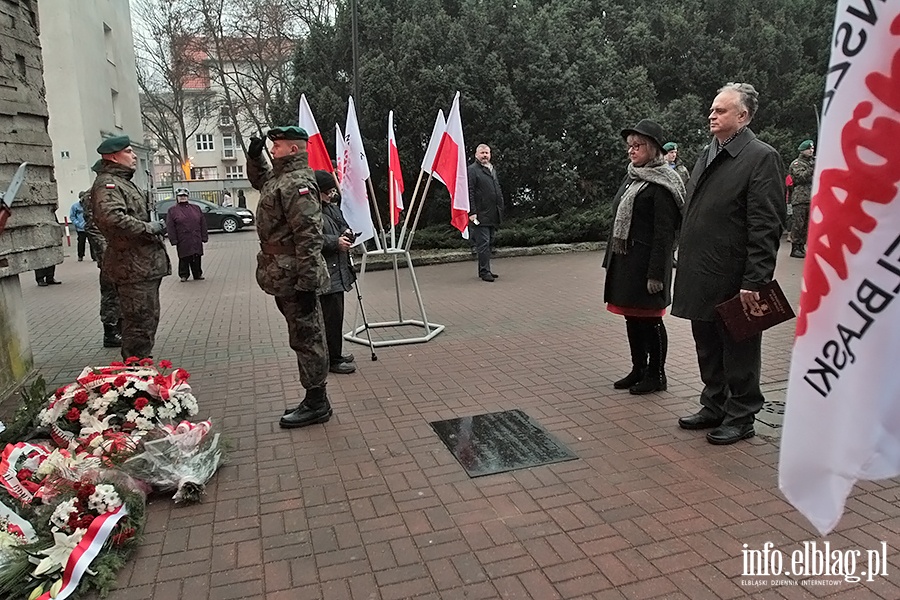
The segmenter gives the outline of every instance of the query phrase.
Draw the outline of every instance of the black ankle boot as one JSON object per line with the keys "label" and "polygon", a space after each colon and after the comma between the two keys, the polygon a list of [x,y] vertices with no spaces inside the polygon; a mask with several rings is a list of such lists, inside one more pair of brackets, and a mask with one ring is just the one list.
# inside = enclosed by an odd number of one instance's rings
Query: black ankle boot
{"label": "black ankle boot", "polygon": [[103,324],[104,332],[103,343],[103,347],[108,348],[121,347],[122,343],[121,336],[117,325],[113,325]]}
{"label": "black ankle boot", "polygon": [[316,424],[325,423],[332,417],[333,411],[328,400],[325,386],[307,389],[305,398],[296,409],[282,417],[279,424],[283,428],[298,428]]}
{"label": "black ankle boot", "polygon": [[647,325],[644,332],[649,352],[648,368],[643,379],[628,389],[631,394],[640,395],[667,390],[667,380],[664,369],[667,352],[667,332],[661,319]]}
{"label": "black ankle boot", "polygon": [[626,377],[614,382],[613,387],[616,389],[627,389],[641,381],[644,377],[647,369],[648,359],[646,341],[646,336],[643,330],[643,326],[640,322],[633,319],[626,319],[626,329],[632,360],[632,370]]}
{"label": "black ankle boot", "polygon": [[799,244],[792,244],[792,249],[789,257],[798,258],[805,258],[806,254],[803,248],[803,245]]}

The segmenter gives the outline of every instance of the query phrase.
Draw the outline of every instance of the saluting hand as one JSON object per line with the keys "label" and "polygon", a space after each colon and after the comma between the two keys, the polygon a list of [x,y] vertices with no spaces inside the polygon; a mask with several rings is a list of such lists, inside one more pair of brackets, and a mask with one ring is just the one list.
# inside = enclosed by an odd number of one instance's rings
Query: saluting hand
{"label": "saluting hand", "polygon": [[256,159],[261,157],[263,150],[265,146],[265,141],[257,136],[251,136],[247,151],[248,158]]}

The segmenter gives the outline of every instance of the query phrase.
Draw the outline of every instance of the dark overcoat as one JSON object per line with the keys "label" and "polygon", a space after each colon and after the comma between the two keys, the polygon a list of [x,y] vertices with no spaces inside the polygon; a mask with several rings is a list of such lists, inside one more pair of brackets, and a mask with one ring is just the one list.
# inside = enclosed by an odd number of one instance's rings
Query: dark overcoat
{"label": "dark overcoat", "polygon": [[746,129],[719,152],[707,167],[708,153],[714,152],[715,141],[698,159],[690,177],[679,244],[678,268],[675,278],[672,314],[687,319],[703,321],[716,321],[715,306],[737,295],[741,289],[756,290],[772,280],[784,221],[786,217],[784,172],[780,155],[770,146],[760,141],[750,129]]}
{"label": "dark overcoat", "polygon": [[197,255],[203,255],[203,243],[208,242],[208,236],[206,220],[200,208],[190,202],[177,203],[168,210],[166,217],[167,233],[171,243],[176,246],[179,259]]}
{"label": "dark overcoat", "polygon": [[469,214],[476,214],[480,225],[487,226],[499,226],[502,221],[504,209],[504,201],[501,189],[496,174],[496,169],[489,169],[476,161],[470,164],[467,172],[469,192]]}
{"label": "dark overcoat", "polygon": [[322,253],[327,266],[331,282],[331,288],[323,294],[326,294],[349,291],[356,279],[356,274],[351,267],[349,253],[339,251],[338,238],[350,228],[337,204],[322,202],[323,226],[323,248]]}
{"label": "dark overcoat", "polygon": [[[648,183],[635,197],[627,243],[627,251],[624,255],[612,253],[612,231],[609,237],[603,265],[607,270],[604,291],[604,301],[625,308],[663,309],[671,303],[673,248],[677,228],[680,222],[680,211],[671,192],[658,184]],[[616,214],[622,197],[631,181],[631,177],[626,177],[615,196],[612,215]],[[655,294],[648,294],[647,287],[648,278],[663,282],[663,290]]]}

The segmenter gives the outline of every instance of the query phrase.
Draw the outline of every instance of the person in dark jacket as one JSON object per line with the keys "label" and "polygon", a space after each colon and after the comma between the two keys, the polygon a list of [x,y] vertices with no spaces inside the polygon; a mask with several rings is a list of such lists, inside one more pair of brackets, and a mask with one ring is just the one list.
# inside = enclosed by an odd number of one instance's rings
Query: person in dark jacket
{"label": "person in dark jacket", "polygon": [[635,126],[621,131],[630,161],[625,178],[614,199],[613,213],[615,218],[603,265],[607,270],[603,297],[609,311],[624,316],[633,368],[628,375],[614,383],[615,389],[628,389],[633,394],[644,394],[665,390],[667,385],[664,369],[668,345],[667,334],[662,318],[671,300],[672,260],[675,234],[680,222],[680,210],[684,202],[684,185],[678,173],[669,167],[664,159],[662,127],[654,122],[645,118]]}
{"label": "person in dark jacket", "polygon": [[736,343],[727,332],[715,311],[716,305],[739,296],[746,313],[758,309],[759,289],[772,280],[785,216],[785,177],[780,156],[772,147],[760,141],[748,127],[758,107],[758,94],[751,84],[730,83],[720,89],[712,104],[709,115],[710,130],[714,138],[708,149],[699,156],[690,178],[680,238],[678,271],[675,280],[672,314],[690,320],[698,357],[700,375],[704,385],[700,398],[702,409],[695,414],[679,419],[680,427],[693,430],[712,428],[706,439],[713,444],[729,444],[754,436],[755,415],[763,406],[764,398],[760,388],[761,354],[761,334]]}
{"label": "person in dark jacket", "polygon": [[342,354],[342,331],[344,312],[344,294],[350,290],[357,277],[350,262],[349,251],[354,240],[354,236],[341,211],[339,204],[340,195],[334,175],[324,170],[317,170],[315,175],[319,190],[323,220],[323,241],[322,254],[328,268],[331,284],[327,292],[319,296],[322,311],[329,356],[329,372],[347,375],[356,371],[353,354]]}
{"label": "person in dark jacket", "polygon": [[176,246],[179,258],[178,271],[181,283],[187,281],[189,276],[193,275],[194,280],[203,280],[202,267],[203,244],[208,241],[208,235],[205,217],[199,207],[189,202],[189,190],[180,187],[176,192],[176,204],[170,207],[166,215],[166,227],[169,239],[172,245]]}
{"label": "person in dark jacket", "polygon": [[496,228],[500,225],[503,216],[504,202],[496,172],[491,162],[491,148],[485,144],[481,144],[476,147],[475,161],[467,167],[470,209],[469,207],[469,231],[474,243],[478,259],[478,275],[483,281],[492,282],[499,277],[491,271],[490,258]]}

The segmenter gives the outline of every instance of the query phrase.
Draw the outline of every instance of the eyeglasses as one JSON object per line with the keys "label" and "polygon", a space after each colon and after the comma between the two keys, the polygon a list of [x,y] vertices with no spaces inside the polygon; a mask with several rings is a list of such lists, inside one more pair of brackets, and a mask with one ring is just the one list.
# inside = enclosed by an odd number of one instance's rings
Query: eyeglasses
{"label": "eyeglasses", "polygon": [[626,152],[633,151],[637,152],[636,151],[640,150],[640,148],[647,145],[647,143],[645,142],[641,142],[639,143],[629,144],[625,146]]}
{"label": "eyeglasses", "polygon": [[338,192],[337,188],[332,188],[332,189],[328,191],[326,195],[331,198],[333,198],[337,197],[338,193]]}

